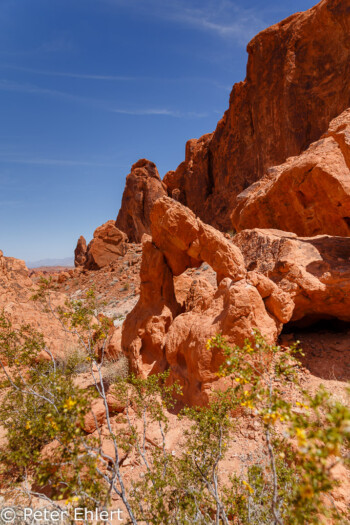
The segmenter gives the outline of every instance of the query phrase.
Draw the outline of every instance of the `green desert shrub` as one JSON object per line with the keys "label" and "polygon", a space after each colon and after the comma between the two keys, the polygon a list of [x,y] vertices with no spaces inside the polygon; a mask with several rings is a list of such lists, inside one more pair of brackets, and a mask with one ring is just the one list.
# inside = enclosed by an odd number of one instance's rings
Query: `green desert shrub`
{"label": "green desert shrub", "polygon": [[[322,387],[314,395],[303,391],[299,383],[301,373],[298,344],[286,349],[270,344],[256,331],[242,346],[230,346],[222,335],[216,334],[207,341],[207,347],[225,353],[225,362],[218,373],[227,384],[226,390],[213,393],[208,407],[187,407],[178,414],[178,424],[183,430],[180,450],[175,454],[168,450],[166,438],[169,427],[169,415],[176,407],[176,400],[181,397],[181,388],[170,380],[169,371],[143,379],[127,374],[126,362],[121,360],[111,364],[98,361],[93,345],[106,338],[108,323],[103,321],[97,327],[95,298],[92,293],[85,302],[69,303],[59,313],[67,328],[79,334],[83,354],[88,360],[95,388],[83,391],[77,387],[73,379],[80,360],[58,365],[54,358],[45,363],[37,363],[35,357],[43,347],[43,337],[27,328],[14,329],[4,313],[0,320],[0,364],[2,371],[0,421],[6,432],[6,442],[0,449],[1,475],[10,488],[21,488],[26,477],[37,483],[36,497],[40,497],[40,488],[50,486],[52,492],[47,502],[102,508],[111,508],[111,495],[118,495],[123,502],[131,524],[172,524],[293,525],[328,523],[348,524],[349,515],[343,514],[332,504],[331,495],[338,483],[331,474],[335,465],[349,465],[350,409],[337,401]],[[222,465],[239,433],[242,417],[255,421],[260,429],[261,445],[255,458],[242,453],[241,469],[223,477]],[[105,431],[91,436],[84,431],[84,420],[94,397],[102,398],[106,409]],[[113,384],[113,393],[127,409],[118,417],[122,426],[112,425],[106,398],[105,384]],[[127,455],[133,455],[139,467],[138,475],[126,484],[120,463]],[[114,455],[104,453],[103,438],[113,445]],[[290,400],[291,385],[299,401]],[[45,450],[54,444],[48,457]],[[154,428],[158,428],[158,436],[154,438]],[[148,433],[151,427],[153,431],[151,440]]]}

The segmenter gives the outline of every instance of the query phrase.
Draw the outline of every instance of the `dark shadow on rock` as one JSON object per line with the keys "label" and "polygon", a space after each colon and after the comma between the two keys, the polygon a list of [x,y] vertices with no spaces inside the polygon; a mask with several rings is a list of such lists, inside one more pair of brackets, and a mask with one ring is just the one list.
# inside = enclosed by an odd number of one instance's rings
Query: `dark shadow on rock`
{"label": "dark shadow on rock", "polygon": [[350,324],[339,321],[335,319],[322,319],[311,325],[302,327],[294,325],[287,325],[280,337],[281,344],[290,345],[294,341],[300,340],[300,345],[305,355],[299,359],[305,367],[315,376],[327,380],[350,381]]}

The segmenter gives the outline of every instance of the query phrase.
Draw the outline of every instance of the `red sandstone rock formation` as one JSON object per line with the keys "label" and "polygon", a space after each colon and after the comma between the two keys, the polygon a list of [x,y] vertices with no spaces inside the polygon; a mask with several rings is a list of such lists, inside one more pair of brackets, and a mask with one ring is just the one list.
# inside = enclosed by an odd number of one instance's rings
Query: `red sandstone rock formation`
{"label": "red sandstone rock formation", "polygon": [[117,228],[126,233],[131,242],[140,243],[143,233],[150,234],[150,212],[155,201],[159,198],[167,194],[165,186],[162,182],[155,164],[145,159],[141,159],[132,166],[131,172],[127,177],[120,210],[115,224]]}
{"label": "red sandstone rock formation", "polygon": [[164,180],[169,188],[169,192],[194,211],[200,218],[222,230],[231,229],[230,214],[236,203],[236,196],[248,186],[263,176],[269,167],[283,163],[288,157],[298,155],[327,130],[330,121],[350,106],[350,7],[349,0],[323,0],[318,5],[303,13],[298,13],[258,34],[248,45],[248,63],[246,80],[233,86],[229,107],[212,136],[206,135],[197,141],[189,141],[186,150],[186,158],[176,171],[168,173]]}
{"label": "red sandstone rock formation", "polygon": [[85,267],[90,270],[97,270],[108,265],[116,259],[117,257],[125,254],[127,249],[126,244],[127,240],[127,235],[118,229],[115,225],[114,221],[110,220],[96,229],[94,233],[94,237],[87,247]]}
{"label": "red sandstone rock formation", "polygon": [[75,254],[75,260],[74,258],[75,267],[77,267],[84,266],[86,262],[87,253],[87,246],[85,238],[82,236],[80,236],[77,243],[74,254]]}
{"label": "red sandstone rock formation", "polygon": [[335,318],[350,322],[350,239],[342,237],[318,236],[310,238],[298,237],[294,234],[276,230],[253,229],[241,232],[235,236],[234,241],[242,252],[248,269],[258,272],[267,276],[292,297],[295,304],[292,320],[316,321],[325,318]]}
{"label": "red sandstone rock formation", "polygon": [[[29,272],[24,261],[9,257],[4,257],[2,251],[0,251],[0,312],[4,310],[5,315],[9,317],[14,327],[18,327],[24,324],[30,325],[44,335],[45,339],[51,352],[56,356],[60,355],[76,344],[75,336],[69,336],[64,330],[59,320],[55,319],[45,308],[41,308],[39,304],[31,299],[35,290],[34,282],[29,277]],[[58,306],[63,306],[66,298],[64,294],[53,292],[51,294],[51,305],[54,309]],[[47,357],[47,354],[43,354],[42,357]]]}
{"label": "red sandstone rock formation", "polygon": [[213,136],[213,132],[205,135],[198,139],[191,139],[186,144],[185,161],[181,163],[175,171],[169,171],[165,176],[163,181],[166,185],[168,193],[171,197],[185,204],[198,215],[200,215],[200,203],[205,203],[210,193],[214,182],[209,169],[210,161],[210,154],[208,148]]}
{"label": "red sandstone rock formation", "polygon": [[156,202],[151,213],[151,229],[153,241],[163,252],[173,275],[179,275],[190,267],[199,266],[204,260],[217,272],[218,282],[224,277],[229,277],[235,281],[243,278],[246,272],[243,259],[239,250],[216,229],[204,223],[199,219],[187,208],[167,197],[163,197]]}
{"label": "red sandstone rock formation", "polygon": [[0,249],[0,296],[3,292],[5,295],[7,289],[10,291],[12,287],[16,289],[24,288],[29,287],[33,285],[33,283],[29,277],[29,272],[26,266],[24,261],[11,257],[5,257]]}
{"label": "red sandstone rock formation", "polygon": [[[132,370],[140,375],[146,375],[170,368],[170,381],[178,380],[183,387],[184,401],[191,404],[207,404],[213,384],[218,380],[217,371],[224,358],[223,353],[206,347],[206,341],[220,331],[232,343],[242,344],[245,338],[250,337],[254,328],[258,328],[271,342],[275,341],[283,323],[289,322],[294,306],[288,295],[269,279],[254,272],[247,273],[240,250],[228,241],[224,235],[197,219],[190,210],[169,198],[165,197],[156,202],[151,214],[151,229],[153,238],[144,237],[141,273],[140,298],[135,308],[127,317],[123,326],[122,345],[124,351],[129,358]],[[219,284],[217,290],[207,282],[193,281],[181,308],[176,299],[173,276],[181,274],[186,268],[199,266],[204,260],[216,270]],[[176,285],[184,292],[178,279]]]}
{"label": "red sandstone rock formation", "polygon": [[97,399],[92,402],[91,409],[84,417],[83,426],[84,431],[90,434],[94,432],[98,428],[106,421],[106,410],[103,399]]}
{"label": "red sandstone rock formation", "polygon": [[299,156],[290,158],[281,166],[270,168],[265,176],[238,196],[238,204],[232,215],[233,225],[237,231],[254,228],[275,228],[296,233],[301,236],[311,236],[319,234],[350,236],[350,108],[332,121],[326,134]]}
{"label": "red sandstone rock formation", "polygon": [[164,344],[165,336],[173,320],[180,311],[180,307],[176,300],[172,274],[161,251],[153,244],[149,236],[145,236],[143,240],[143,250],[140,277],[141,281],[139,301],[133,310],[129,313],[123,326],[122,339],[122,348],[128,356],[134,371],[142,375],[164,371],[166,364],[164,352]]}
{"label": "red sandstone rock formation", "polygon": [[196,308],[177,316],[171,325],[165,339],[165,355],[170,367],[170,381],[176,381],[182,386],[185,402],[197,405],[207,404],[210,398],[210,391],[220,384],[217,373],[225,358],[224,352],[210,348],[205,345],[209,338],[218,333],[222,333],[231,344],[243,345],[246,338],[251,338],[253,329],[259,329],[270,343],[275,342],[283,322],[287,322],[292,314],[293,306],[287,294],[283,293],[274,283],[267,279],[270,286],[269,297],[263,297],[257,283],[260,278],[248,273],[246,278],[235,282],[228,278],[222,280],[217,290],[210,296],[198,296]]}

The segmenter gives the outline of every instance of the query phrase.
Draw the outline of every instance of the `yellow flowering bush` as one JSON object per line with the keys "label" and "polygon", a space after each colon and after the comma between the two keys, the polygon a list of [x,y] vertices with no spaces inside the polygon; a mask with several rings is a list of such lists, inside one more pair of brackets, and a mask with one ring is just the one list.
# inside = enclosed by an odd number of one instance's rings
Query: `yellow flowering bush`
{"label": "yellow flowering bush", "polygon": [[[54,360],[37,362],[37,354],[45,348],[42,336],[26,326],[15,331],[6,315],[0,315],[0,364],[3,374],[0,420],[6,432],[7,444],[0,449],[0,475],[10,489],[19,490],[28,475],[41,491],[50,487],[53,506],[62,501],[71,506],[110,508],[112,495],[117,495],[123,502],[130,523],[160,525],[297,525],[327,523],[346,525],[350,518],[327,501],[337,484],[332,474],[335,465],[348,463],[350,432],[350,411],[322,388],[312,396],[303,391],[299,385],[300,365],[297,357],[300,352],[297,343],[288,349],[269,344],[257,331],[242,346],[231,346],[220,333],[206,341],[206,349],[218,349],[225,354],[225,362],[217,373],[227,383],[227,389],[212,394],[209,407],[186,407],[177,414],[179,427],[185,421],[180,450],[173,454],[166,446],[170,411],[174,412],[181,390],[177,384],[169,384],[169,371],[144,379],[114,375],[105,381],[101,369],[103,358],[96,351],[96,345],[105,343],[111,321],[102,319],[96,323],[97,305],[94,292],[90,291],[84,301],[69,302],[56,313],[65,327],[76,334],[81,344],[81,351],[64,364]],[[242,422],[247,420],[258,424],[260,441],[259,458],[253,458],[241,450],[241,470],[232,471],[223,476],[222,465],[230,465],[228,455],[240,434]],[[106,413],[104,437],[113,448],[113,454],[105,454],[101,434],[97,431],[95,437],[85,435],[84,421],[95,397],[103,400]],[[117,416],[122,425],[112,426],[104,387],[113,386],[113,394],[124,408],[124,415]],[[125,483],[120,465],[127,454],[134,454],[139,469],[138,476]],[[93,388],[82,391],[74,380],[83,363],[91,371]],[[50,282],[44,282],[37,295],[50,308],[46,295]],[[149,425],[160,430],[157,438],[147,442]],[[294,401],[287,396],[291,385],[298,400]],[[55,445],[48,455],[46,446]]]}

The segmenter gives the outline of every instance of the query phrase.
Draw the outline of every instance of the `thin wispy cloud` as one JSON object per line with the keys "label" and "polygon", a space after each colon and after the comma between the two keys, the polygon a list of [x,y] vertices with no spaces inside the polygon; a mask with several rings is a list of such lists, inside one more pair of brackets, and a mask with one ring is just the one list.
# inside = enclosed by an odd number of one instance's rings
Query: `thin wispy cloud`
{"label": "thin wispy cloud", "polygon": [[205,3],[199,7],[190,8],[180,2],[180,8],[168,14],[164,13],[164,17],[168,19],[192,26],[202,30],[214,33],[221,37],[234,39],[244,46],[256,33],[265,26],[254,11],[240,8],[232,2],[225,1],[219,2],[210,2]]}
{"label": "thin wispy cloud", "polygon": [[1,69],[8,69],[40,75],[58,77],[73,78],[85,80],[94,80],[117,81],[137,81],[144,80],[145,77],[134,76],[112,75],[89,74],[72,72],[52,71],[43,70],[25,67],[5,64],[6,65],[0,65]]}
{"label": "thin wispy cloud", "polygon": [[0,79],[0,91],[5,91],[23,93],[37,95],[44,95],[52,97],[56,97],[85,104],[92,105],[97,108],[106,111],[119,114],[134,116],[166,116],[178,118],[202,118],[208,116],[208,113],[192,112],[194,111],[186,112],[165,108],[120,108],[113,106],[113,102],[106,103],[105,101],[82,96],[75,95],[61,91],[44,88],[27,84],[16,83]]}
{"label": "thin wispy cloud", "polygon": [[127,8],[137,6],[138,12],[144,14],[162,18],[172,22],[193,27],[199,30],[210,32],[224,38],[235,39],[239,44],[244,45],[258,32],[264,28],[265,24],[261,17],[259,11],[249,8],[243,8],[233,1],[227,0],[192,0],[191,2],[184,0],[103,0],[107,3],[113,6]]}
{"label": "thin wispy cloud", "polygon": [[200,83],[205,83],[210,84],[227,91],[231,89],[231,86],[222,85],[214,79],[196,76],[180,77],[133,76],[123,75],[93,74],[89,73],[71,72],[59,71],[43,70],[7,64],[0,64],[0,69],[11,70],[38,75],[43,76],[68,78],[86,80],[120,82],[138,82],[145,81],[171,83],[183,83],[187,82]]}
{"label": "thin wispy cloud", "polygon": [[46,95],[65,98],[69,99],[74,100],[88,101],[88,99],[57,90],[54,90],[31,85],[29,84],[23,84],[6,80],[7,79],[0,79],[0,90],[3,91],[23,93],[32,94]]}
{"label": "thin wispy cloud", "polygon": [[65,167],[104,167],[121,168],[125,168],[125,165],[109,163],[90,161],[59,159],[55,159],[36,157],[23,157],[25,158],[17,157],[13,157],[4,155],[0,155],[0,162],[7,164],[14,164],[35,165]]}
{"label": "thin wispy cloud", "polygon": [[123,109],[117,109],[112,110],[114,113],[130,115],[141,116],[152,116],[150,115],[158,116],[156,115],[163,116],[169,116],[177,118],[203,118],[208,116],[208,113],[192,112],[186,112],[176,111],[168,109],[157,108]]}

